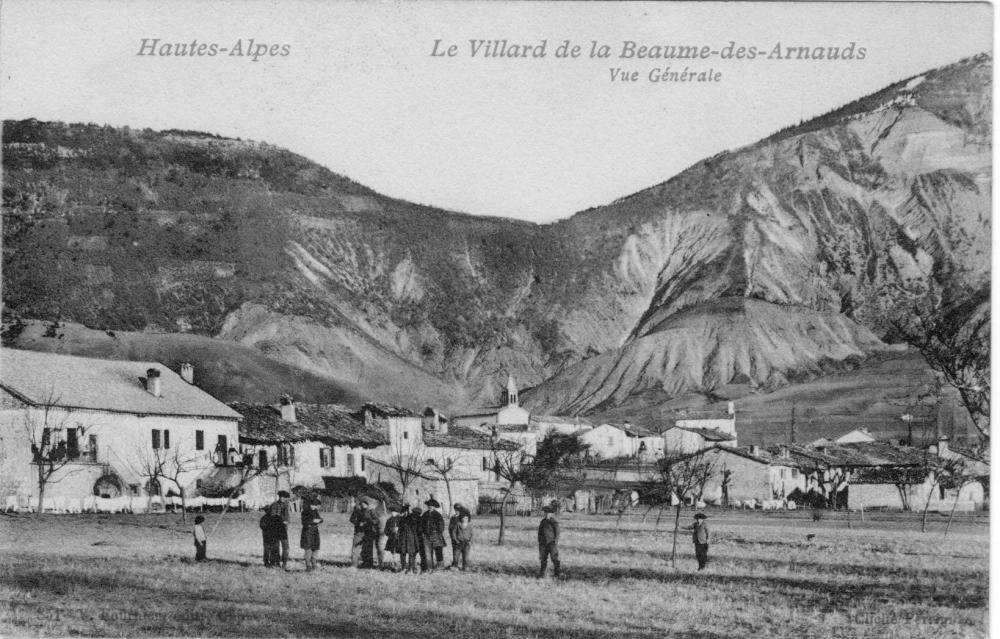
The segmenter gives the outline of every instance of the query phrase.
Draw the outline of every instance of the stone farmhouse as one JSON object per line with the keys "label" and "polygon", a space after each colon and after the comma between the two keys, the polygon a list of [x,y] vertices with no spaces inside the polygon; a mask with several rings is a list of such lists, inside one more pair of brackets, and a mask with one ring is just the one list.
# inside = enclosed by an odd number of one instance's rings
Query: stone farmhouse
{"label": "stone farmhouse", "polygon": [[170,475],[175,475],[187,494],[196,495],[198,483],[227,461],[217,451],[227,450],[238,441],[238,413],[193,385],[193,367],[184,364],[179,375],[161,363],[97,359],[2,348],[0,355],[0,487],[9,507],[26,508],[38,497],[37,466],[33,461],[32,444],[60,449],[68,462],[57,470],[45,487],[46,509],[71,510],[97,507],[95,500],[129,500],[125,508],[142,509],[150,496],[177,489],[171,482],[148,471],[157,462]]}
{"label": "stone farmhouse", "polygon": [[248,503],[262,505],[275,500],[277,491],[300,488],[323,489],[334,493],[341,484],[357,485],[355,480],[366,476],[365,455],[372,450],[389,442],[387,433],[364,422],[361,413],[336,404],[308,404],[294,402],[289,396],[283,396],[277,405],[234,403],[229,405],[244,417],[240,425],[240,455],[229,468],[217,470],[216,477],[228,476],[222,483],[231,486],[246,476],[252,479],[243,487]]}
{"label": "stone farmhouse", "polygon": [[709,417],[677,419],[674,425],[662,432],[666,454],[670,456],[681,454],[693,453],[708,447],[718,445],[736,448],[738,444],[736,425],[736,415],[734,403],[729,401],[727,417],[707,416]]}

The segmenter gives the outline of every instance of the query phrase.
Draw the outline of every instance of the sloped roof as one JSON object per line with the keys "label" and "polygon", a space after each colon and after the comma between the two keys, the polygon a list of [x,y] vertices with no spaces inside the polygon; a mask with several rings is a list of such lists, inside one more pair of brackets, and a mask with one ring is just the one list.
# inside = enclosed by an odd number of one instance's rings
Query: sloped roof
{"label": "sloped roof", "polygon": [[319,441],[332,446],[348,446],[370,448],[389,443],[386,436],[379,430],[365,426],[359,415],[340,405],[332,404],[310,404],[296,403],[296,422],[283,421],[279,407],[265,404],[234,403],[230,406],[243,416],[239,431],[241,441],[250,444],[269,444],[305,441]]}
{"label": "sloped roof", "polygon": [[[65,408],[77,408],[143,415],[162,415],[227,419],[239,419],[241,415],[196,386],[187,383],[176,373],[160,362],[99,359],[5,348],[0,350],[0,385],[21,400],[36,406],[48,403]],[[151,367],[160,371],[161,396],[157,397],[146,391],[140,380]]]}
{"label": "sloped roof", "polygon": [[466,427],[451,425],[446,434],[426,432],[424,434],[424,444],[429,447],[440,447],[489,450],[493,449],[514,451],[521,448],[517,443],[501,439],[495,441],[487,434]]}
{"label": "sloped roof", "polygon": [[391,406],[386,404],[376,403],[368,403],[364,405],[363,409],[369,409],[378,414],[385,417],[419,417],[422,416],[418,413],[406,408]]}
{"label": "sloped roof", "polygon": [[935,463],[936,458],[925,451],[912,447],[898,445],[881,441],[833,444],[828,445],[821,448],[793,445],[788,446],[791,456],[804,467],[866,467],[889,466],[921,466]]}
{"label": "sloped roof", "polygon": [[530,423],[549,424],[562,424],[576,426],[593,426],[593,422],[589,419],[578,417],[571,417],[551,415],[530,415]]}
{"label": "sloped roof", "polygon": [[674,426],[666,431],[677,429],[697,434],[707,441],[730,441],[736,439],[731,435],[715,429],[698,427]]}
{"label": "sloped roof", "polygon": [[879,467],[868,467],[860,468],[853,472],[850,480],[850,484],[902,484],[907,485],[922,484],[927,478],[927,469],[919,467],[889,467],[881,466]]}

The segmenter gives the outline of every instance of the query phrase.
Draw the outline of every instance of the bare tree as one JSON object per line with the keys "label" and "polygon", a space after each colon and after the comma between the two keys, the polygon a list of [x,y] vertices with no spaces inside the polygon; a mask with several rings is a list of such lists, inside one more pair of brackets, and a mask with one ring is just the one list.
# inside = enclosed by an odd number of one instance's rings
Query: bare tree
{"label": "bare tree", "polygon": [[38,490],[38,500],[36,517],[41,517],[44,506],[44,497],[46,486],[53,483],[57,483],[78,471],[72,470],[60,473],[65,467],[79,458],[79,442],[86,435],[87,427],[71,418],[69,411],[58,407],[58,398],[51,392],[48,399],[40,405],[28,408],[22,420],[23,433],[30,446],[32,462],[36,470],[36,483]]}
{"label": "bare tree", "polygon": [[[923,471],[930,477],[930,483],[922,512],[921,531],[926,533],[929,510],[935,491],[953,487],[957,487],[958,492],[970,479],[963,460],[959,457],[945,459],[928,455]],[[952,510],[952,516],[957,505],[958,496],[956,495],[955,503]]]}
{"label": "bare tree", "polygon": [[188,495],[180,477],[196,468],[199,460],[197,454],[190,452],[185,452],[181,446],[174,447],[171,453],[165,455],[166,461],[163,467],[163,477],[173,483],[177,489],[181,499],[182,511],[182,519],[186,524],[187,504],[186,499]]}
{"label": "bare tree", "polygon": [[521,449],[514,449],[508,446],[509,442],[493,436],[491,453],[492,461],[492,468],[495,475],[506,482],[506,486],[501,489],[502,495],[500,507],[500,521],[497,545],[503,545],[505,536],[505,507],[512,495],[516,486],[523,483],[526,474],[530,472],[531,457]]}
{"label": "bare tree", "polygon": [[925,289],[915,292],[900,289],[895,292],[903,300],[888,320],[892,335],[918,349],[932,369],[948,384],[956,390],[977,431],[983,448],[988,447],[990,432],[990,292],[988,284],[978,288],[960,285],[946,288],[933,284]]}
{"label": "bare tree", "polygon": [[448,498],[446,514],[450,515],[452,510],[453,500],[451,488],[451,479],[454,478],[456,465],[454,459],[450,457],[442,460],[438,460],[431,458],[426,461],[426,465],[430,467],[434,473],[444,481]]}
{"label": "bare tree", "polygon": [[407,491],[410,485],[417,479],[423,477],[428,463],[425,447],[421,441],[407,439],[397,436],[397,440],[390,445],[390,450],[382,464],[394,472],[399,480],[401,497],[405,501],[407,497]]}
{"label": "bare tree", "polygon": [[704,492],[705,486],[714,471],[715,461],[706,454],[714,449],[708,448],[692,453],[683,453],[667,450],[663,459],[660,460],[659,476],[646,484],[645,491],[649,500],[660,506],[661,511],[666,504],[673,503],[675,511],[671,556],[671,567],[676,568],[677,539],[680,528],[680,515],[686,499],[699,500]]}

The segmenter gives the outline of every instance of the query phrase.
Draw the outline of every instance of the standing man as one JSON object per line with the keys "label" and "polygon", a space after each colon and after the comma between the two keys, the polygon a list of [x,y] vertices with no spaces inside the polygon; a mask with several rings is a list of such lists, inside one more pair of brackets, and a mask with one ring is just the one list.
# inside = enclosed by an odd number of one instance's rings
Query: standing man
{"label": "standing man", "polygon": [[[283,569],[288,570],[288,563],[290,552],[288,536],[288,527],[290,520],[290,510],[289,506],[290,498],[290,492],[282,490],[278,492],[278,499],[268,507],[268,512],[274,519],[274,535],[281,548],[281,555],[280,560]],[[280,525],[278,521],[280,518]]]}
{"label": "standing man", "polygon": [[554,571],[554,576],[558,578],[560,574],[560,564],[558,548],[559,532],[559,525],[555,517],[555,509],[550,505],[543,507],[544,517],[541,521],[538,528],[538,540],[540,567],[538,578],[544,578],[548,560],[551,556]]}
{"label": "standing man", "polygon": [[704,513],[698,513],[694,515],[694,523],[692,527],[693,533],[693,539],[698,566],[699,571],[703,570],[708,562],[708,552],[710,537],[706,521],[707,517]]}
{"label": "standing man", "polygon": [[[449,569],[457,568],[459,564],[459,560],[460,548],[457,540],[457,536],[460,526],[460,522],[463,514],[468,514],[465,508],[458,502],[453,505],[453,513],[449,521],[448,529],[453,551],[453,560]],[[469,516],[471,521],[471,514]]]}
{"label": "standing man", "polygon": [[353,510],[349,520],[353,527],[352,550],[352,567],[357,568],[361,567],[363,556],[365,555],[364,550],[365,541],[369,536],[368,528],[370,524],[370,520],[367,512],[369,503],[367,498],[361,498]]}
{"label": "standing man", "polygon": [[429,569],[433,572],[444,562],[443,548],[446,544],[444,537],[445,525],[443,517],[438,510],[440,504],[434,499],[429,499],[424,503],[428,508],[423,517],[425,552]]}

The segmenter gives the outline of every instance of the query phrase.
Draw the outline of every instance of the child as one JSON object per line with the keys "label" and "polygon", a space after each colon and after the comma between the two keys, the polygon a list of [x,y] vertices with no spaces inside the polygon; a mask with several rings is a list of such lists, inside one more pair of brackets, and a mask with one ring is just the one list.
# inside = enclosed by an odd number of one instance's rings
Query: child
{"label": "child", "polygon": [[708,562],[708,552],[710,537],[706,521],[707,517],[704,513],[698,513],[694,515],[694,524],[687,529],[692,530],[692,536],[695,548],[695,552],[699,571],[703,570],[706,566]]}
{"label": "child", "polygon": [[555,518],[555,509],[550,505],[543,508],[545,514],[538,527],[538,541],[540,564],[540,570],[538,574],[538,579],[545,576],[548,558],[552,559],[554,571],[554,576],[558,578],[560,574],[560,565],[558,549],[559,529],[558,522]]}
{"label": "child", "polygon": [[471,522],[471,517],[468,511],[463,510],[459,516],[459,521],[454,534],[453,545],[453,551],[455,555],[457,565],[457,558],[461,557],[461,570],[466,571],[468,564],[468,557],[473,539],[473,530]]}
{"label": "child", "polygon": [[[387,556],[389,565],[393,562],[392,556],[399,553],[399,537],[400,507],[396,505],[389,506],[389,517],[382,532],[385,537],[385,543],[384,552]],[[383,565],[383,569],[387,567],[391,569],[395,572],[394,566]]]}
{"label": "child", "polygon": [[196,550],[195,561],[205,561],[207,558],[207,537],[203,525],[205,518],[200,515],[195,517],[193,531],[194,543]]}

